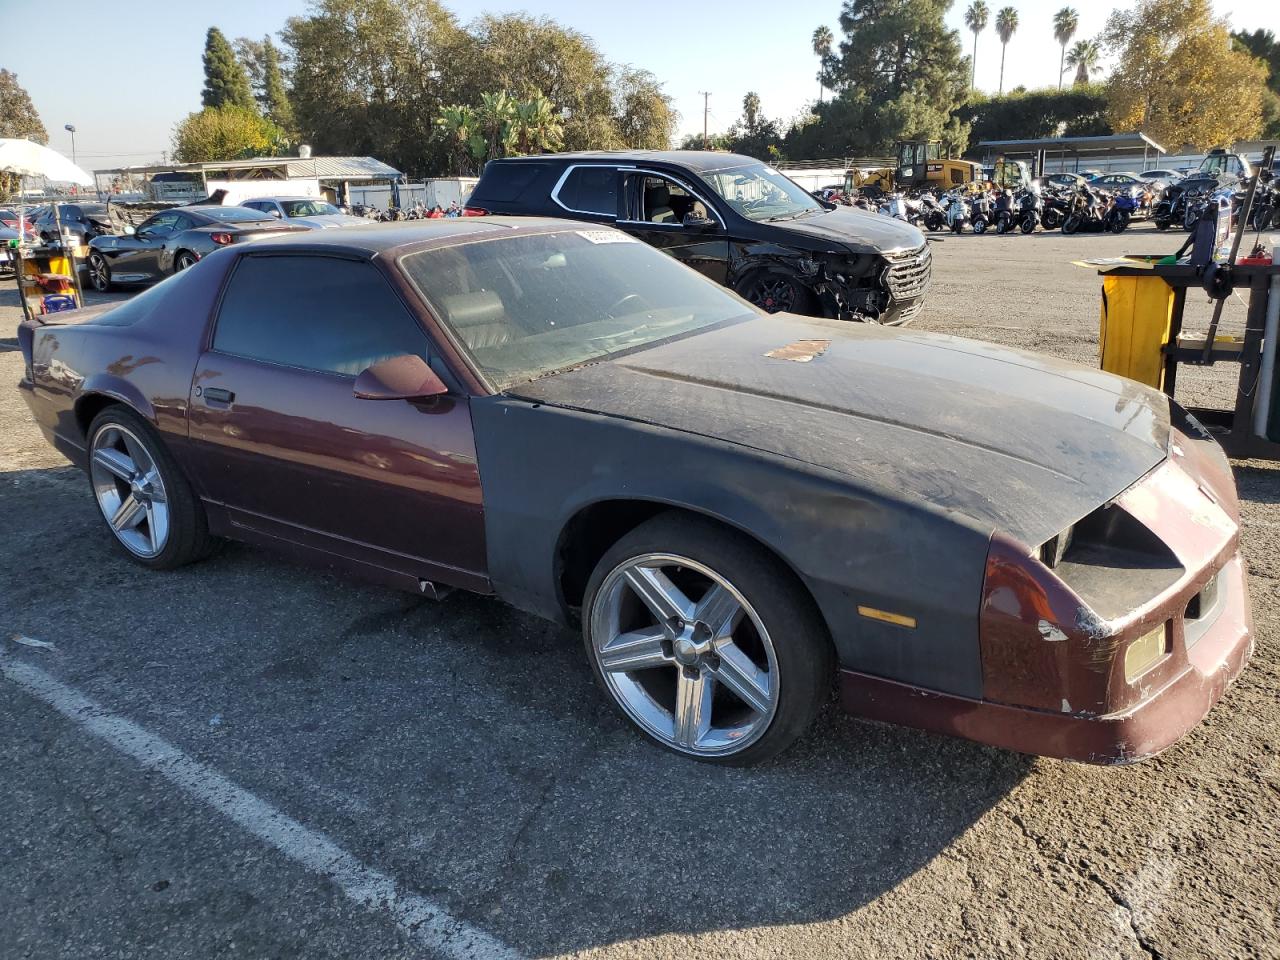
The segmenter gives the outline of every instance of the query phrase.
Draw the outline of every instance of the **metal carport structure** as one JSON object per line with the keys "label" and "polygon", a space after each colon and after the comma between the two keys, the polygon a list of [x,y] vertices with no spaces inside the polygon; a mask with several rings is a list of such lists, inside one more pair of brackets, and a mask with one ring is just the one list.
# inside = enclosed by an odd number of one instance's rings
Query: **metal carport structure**
{"label": "metal carport structure", "polygon": [[1037,173],[1045,173],[1049,163],[1056,162],[1057,168],[1054,172],[1079,172],[1082,167],[1105,163],[1110,167],[1117,159],[1137,161],[1141,156],[1141,170],[1158,164],[1165,152],[1165,148],[1140,131],[1127,133],[1093,136],[1061,137],[1018,140],[997,140],[983,141],[978,144],[984,165],[991,165],[999,155],[1011,159],[1032,159]]}

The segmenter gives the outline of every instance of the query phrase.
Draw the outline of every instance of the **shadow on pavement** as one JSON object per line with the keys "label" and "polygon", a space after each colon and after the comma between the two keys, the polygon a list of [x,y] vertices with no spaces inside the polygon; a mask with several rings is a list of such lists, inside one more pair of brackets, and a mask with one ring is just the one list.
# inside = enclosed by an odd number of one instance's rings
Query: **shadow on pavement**
{"label": "shadow on pavement", "polygon": [[[850,719],[831,706],[803,744],[768,765],[746,770],[699,765],[649,746],[616,715],[593,685],[578,636],[484,598],[459,593],[440,603],[354,583],[233,544],[203,564],[170,573],[149,573],[116,554],[78,471],[68,468],[0,473],[0,499],[13,549],[0,552],[0,593],[10,597],[0,630],[56,641],[58,654],[43,663],[56,675],[206,762],[416,891],[535,957],[659,935],[818,922],[846,915],[890,889],[932,860],[1027,774],[1031,759],[959,741]],[[178,843],[160,822],[148,834],[154,844]],[[236,917],[210,918],[220,935],[234,934]],[[211,813],[210,829],[229,829]]]}

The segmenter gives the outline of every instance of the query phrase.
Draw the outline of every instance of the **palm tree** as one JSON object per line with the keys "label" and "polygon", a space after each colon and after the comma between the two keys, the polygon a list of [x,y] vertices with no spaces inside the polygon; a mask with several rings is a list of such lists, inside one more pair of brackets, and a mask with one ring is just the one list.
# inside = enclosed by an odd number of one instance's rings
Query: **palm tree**
{"label": "palm tree", "polygon": [[1101,48],[1099,42],[1092,40],[1082,40],[1076,42],[1065,58],[1066,67],[1076,67],[1076,74],[1073,85],[1082,85],[1090,83],[1091,75],[1100,71]]}
{"label": "palm tree", "polygon": [[[435,119],[435,125],[444,132],[450,143],[450,148],[457,163],[458,175],[464,175],[472,171],[464,168],[465,160],[469,153],[478,160],[483,158],[483,140],[478,133],[478,119],[476,113],[472,108],[462,105],[443,106],[440,116]],[[481,147],[481,154],[476,157],[472,142],[478,139]]]}
{"label": "palm tree", "polygon": [[1060,59],[1060,67],[1058,89],[1062,88],[1062,76],[1065,70],[1065,59],[1067,45],[1075,34],[1079,24],[1079,16],[1077,11],[1070,7],[1064,7],[1055,14],[1053,19],[1055,40],[1060,43],[1062,51]]}
{"label": "palm tree", "polygon": [[823,25],[815,29],[812,38],[812,47],[814,54],[820,59],[819,82],[819,101],[822,102],[823,89],[822,78],[822,70],[827,58],[831,55],[834,39],[833,33],[827,26]]}
{"label": "palm tree", "polygon": [[979,32],[985,30],[989,20],[989,9],[983,0],[974,0],[964,13],[965,25],[974,33],[974,49],[971,68],[971,89],[975,86],[976,74],[976,51]]}
{"label": "palm tree", "polygon": [[515,152],[521,154],[538,153],[558,150],[563,142],[563,125],[550,100],[543,95],[538,94],[529,100],[515,103],[511,121]]}
{"label": "palm tree", "polygon": [[995,24],[998,35],[1002,44],[1002,51],[999,88],[999,94],[1003,93],[1003,76],[1007,46],[1018,26],[1018,14],[1016,9],[1011,6],[1006,6],[1000,10],[997,15]]}

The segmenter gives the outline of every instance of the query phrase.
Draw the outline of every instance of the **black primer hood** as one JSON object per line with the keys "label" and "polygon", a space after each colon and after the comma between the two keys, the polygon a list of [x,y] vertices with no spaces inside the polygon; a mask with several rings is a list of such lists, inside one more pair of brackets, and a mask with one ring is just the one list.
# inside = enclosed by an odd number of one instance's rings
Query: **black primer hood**
{"label": "black primer hood", "polygon": [[[1163,394],[1130,380],[1029,353],[960,338],[846,322],[776,315],[762,316],[514,387],[507,393],[516,397],[650,423],[719,439],[844,474],[855,483],[910,500],[923,499],[1036,546],[1125,490],[1165,458],[1169,439],[1169,403]],[[813,358],[806,361],[766,356],[796,343],[789,353]]]}
{"label": "black primer hood", "polygon": [[837,247],[844,247],[857,254],[872,253],[887,253],[917,249],[925,243],[925,237],[918,229],[902,221],[854,208],[839,206],[834,209],[775,223],[762,223],[758,226],[780,228],[779,240],[783,240],[782,234],[799,235]]}

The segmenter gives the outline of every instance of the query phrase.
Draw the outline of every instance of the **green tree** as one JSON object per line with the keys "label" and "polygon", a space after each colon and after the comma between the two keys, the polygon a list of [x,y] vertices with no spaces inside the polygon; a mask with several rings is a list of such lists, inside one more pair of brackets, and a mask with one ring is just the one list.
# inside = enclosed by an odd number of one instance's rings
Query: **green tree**
{"label": "green tree", "polygon": [[[19,139],[29,139],[42,144],[48,144],[48,134],[28,93],[19,83],[17,75],[9,70],[0,68],[0,138]],[[19,189],[19,177],[0,171],[0,198],[7,197]]]}
{"label": "green tree", "polygon": [[281,34],[292,60],[290,97],[298,135],[322,154],[372,155],[413,176],[447,171],[453,148],[435,122],[445,104],[471,103],[470,89],[464,90],[455,69],[474,55],[473,44],[451,15],[437,0],[316,0],[307,16],[290,18]]}
{"label": "green tree", "polygon": [[819,102],[823,101],[823,82],[825,65],[831,55],[835,37],[829,27],[823,25],[816,28],[812,36],[812,50],[819,60]]}
{"label": "green tree", "polygon": [[1108,101],[1106,88],[1099,83],[1059,90],[1052,88],[1030,91],[1020,88],[1000,96],[990,97],[976,96],[957,111],[958,119],[970,126],[973,141],[1009,139],[1035,139],[1060,136],[1087,136],[1110,134],[1112,130],[1106,120]]}
{"label": "green tree", "polygon": [[205,82],[202,97],[202,106],[215,108],[231,105],[252,109],[254,104],[248,78],[230,43],[218,28],[210,27],[207,33],[203,59]]}
{"label": "green tree", "polygon": [[1019,24],[1019,19],[1017,10],[1011,6],[1006,6],[999,11],[996,20],[996,29],[1002,45],[1000,76],[998,92],[1003,95],[1003,78],[1007,46],[1016,31]]}
{"label": "green tree", "polygon": [[460,176],[477,174],[485,156],[486,146],[483,136],[479,133],[480,125],[478,115],[471,107],[463,105],[450,105],[443,107],[435,125],[446,135],[450,148],[451,158],[454,164],[452,171]]}
{"label": "green tree", "polygon": [[844,37],[827,73],[836,94],[828,103],[815,105],[815,118],[794,123],[783,144],[787,156],[800,157],[883,154],[891,149],[895,140],[905,138],[940,139],[954,149],[964,149],[969,133],[952,114],[968,97],[965,63],[958,32],[947,27],[943,20],[951,0],[845,0],[839,20]]}
{"label": "green tree", "polygon": [[1139,129],[1173,150],[1187,143],[1203,149],[1256,137],[1260,133],[1267,68],[1255,58],[1230,46],[1230,34],[1225,20],[1215,18],[1209,0],[1139,0],[1133,9],[1111,13],[1101,38],[1118,59],[1109,81],[1109,121],[1116,130]]}
{"label": "green tree", "polygon": [[254,98],[261,112],[279,126],[287,131],[292,130],[294,124],[281,62],[280,51],[268,34],[259,41],[238,37],[234,43],[235,52],[247,75]]}
{"label": "green tree", "polygon": [[975,85],[976,79],[976,59],[978,36],[987,27],[989,20],[989,9],[984,0],[973,0],[965,12],[964,17],[966,26],[974,35],[970,86],[971,90]]}
{"label": "green tree", "polygon": [[189,115],[176,127],[173,138],[173,157],[178,162],[207,162],[277,155],[287,146],[284,131],[249,107],[237,105],[228,105],[217,108],[208,107]]}
{"label": "green tree", "polygon": [[1267,89],[1263,95],[1262,113],[1263,127],[1262,136],[1266,139],[1280,139],[1280,42],[1270,30],[1258,29],[1252,32],[1240,31],[1232,34],[1233,47],[1260,60],[1268,72]]}
{"label": "green tree", "polygon": [[1071,7],[1063,7],[1053,17],[1054,37],[1061,47],[1060,64],[1057,88],[1062,89],[1062,78],[1065,71],[1065,60],[1067,46],[1076,33],[1079,23],[1079,13]]}
{"label": "green tree", "polygon": [[662,90],[661,85],[651,72],[629,67],[614,67],[612,84],[614,97],[613,122],[621,146],[632,149],[665,149],[670,145],[677,118],[670,99]]}
{"label": "green tree", "polygon": [[1075,43],[1066,57],[1065,62],[1067,68],[1075,68],[1076,72],[1074,86],[1081,86],[1090,83],[1093,75],[1101,71],[1100,63],[1102,52],[1100,44],[1093,40],[1080,40]]}

